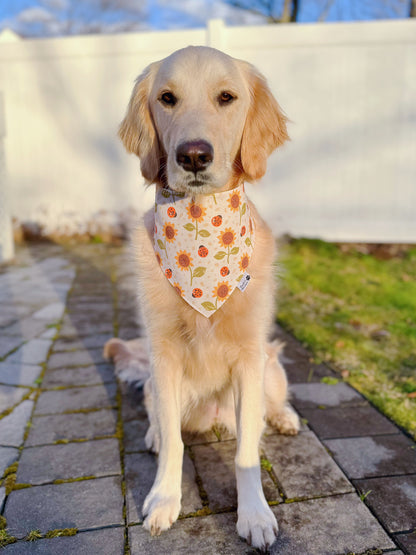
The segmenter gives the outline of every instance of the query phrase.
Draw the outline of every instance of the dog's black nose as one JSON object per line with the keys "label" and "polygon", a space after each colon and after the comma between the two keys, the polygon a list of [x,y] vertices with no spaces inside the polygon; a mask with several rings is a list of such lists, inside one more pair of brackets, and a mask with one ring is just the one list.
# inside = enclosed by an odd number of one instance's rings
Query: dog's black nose
{"label": "dog's black nose", "polygon": [[207,141],[200,140],[185,142],[179,145],[176,152],[176,162],[187,171],[191,171],[195,173],[206,169],[213,160],[213,147]]}

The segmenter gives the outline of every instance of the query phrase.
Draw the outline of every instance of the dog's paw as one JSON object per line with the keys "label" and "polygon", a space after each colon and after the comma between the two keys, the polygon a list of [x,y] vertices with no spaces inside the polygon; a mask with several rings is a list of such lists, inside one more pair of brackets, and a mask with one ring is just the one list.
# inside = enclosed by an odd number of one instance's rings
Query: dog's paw
{"label": "dog's paw", "polygon": [[144,503],[143,508],[143,515],[146,516],[143,525],[149,531],[152,536],[159,535],[164,531],[170,528],[173,523],[177,520],[180,510],[180,495],[164,495],[156,491],[151,490]]}
{"label": "dog's paw", "polygon": [[271,510],[267,505],[262,510],[254,513],[248,511],[240,512],[239,510],[237,525],[237,531],[240,537],[246,540],[248,544],[264,552],[268,551],[271,546],[275,541],[278,534],[278,525],[275,517]]}
{"label": "dog's paw", "polygon": [[268,419],[271,425],[276,428],[279,433],[286,435],[295,435],[299,432],[300,428],[300,422],[299,417],[295,411],[289,405],[285,405],[283,409],[276,412],[268,417]]}

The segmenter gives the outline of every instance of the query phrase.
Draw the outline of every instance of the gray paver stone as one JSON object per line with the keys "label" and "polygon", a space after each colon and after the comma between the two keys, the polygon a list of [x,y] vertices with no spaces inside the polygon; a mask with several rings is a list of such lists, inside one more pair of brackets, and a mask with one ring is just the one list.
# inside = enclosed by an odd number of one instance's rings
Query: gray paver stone
{"label": "gray paver stone", "polygon": [[365,406],[345,407],[322,409],[314,409],[300,408],[299,411],[308,421],[309,425],[321,439],[326,439],[347,437],[380,435],[392,433],[397,433],[398,429],[388,419],[383,416],[375,409],[369,405]]}
{"label": "gray paver stone", "polygon": [[[7,337],[4,335],[0,335],[0,358],[4,357],[8,353],[20,345],[23,341],[24,340],[20,337],[12,337],[14,336]],[[2,334],[4,333],[4,330],[2,330]]]}
{"label": "gray paver stone", "polygon": [[415,443],[401,434],[392,435],[328,440],[324,442],[331,452],[338,463],[350,478],[359,478],[416,473],[416,460]]}
{"label": "gray paver stone", "polygon": [[29,421],[33,408],[34,402],[31,400],[26,400],[16,406],[12,412],[0,420],[0,444],[11,446],[18,447],[23,443],[24,435],[27,423]]}
{"label": "gray paver stone", "polygon": [[115,376],[113,368],[109,365],[101,364],[102,365],[73,368],[62,368],[55,370],[48,370],[45,374],[42,384],[42,388],[51,388],[68,385],[68,386],[97,385],[113,382],[115,382]]}
{"label": "gray paver stone", "polygon": [[123,439],[126,453],[133,452],[145,451],[147,448],[144,441],[147,430],[149,425],[147,420],[139,419],[141,420],[135,420],[129,421],[124,423],[124,434]]}
{"label": "gray paver stone", "polygon": [[236,441],[228,441],[224,442],[212,443],[208,445],[197,445],[192,447],[197,472],[201,479],[208,498],[210,509],[214,511],[229,508],[235,508],[237,505],[237,497],[235,475],[235,465],[234,461],[236,452]]}
{"label": "gray paver stone", "polygon": [[59,368],[65,368],[77,366],[86,366],[105,362],[102,355],[102,347],[97,349],[83,350],[68,352],[53,353],[49,358],[47,366],[48,370]]}
{"label": "gray paver stone", "polygon": [[96,334],[113,334],[113,322],[88,322],[84,321],[74,322],[70,322],[66,321],[60,329],[60,336],[65,337],[81,337]]}
{"label": "gray paver stone", "polygon": [[60,338],[54,343],[53,348],[53,352],[73,351],[86,349],[97,348],[103,349],[103,347],[107,341],[113,337],[113,334],[107,333],[109,334],[98,334],[90,336],[85,337],[80,339],[66,338]]}
{"label": "gray paver stone", "polygon": [[293,395],[292,404],[297,408],[303,407],[314,408],[321,406],[333,407],[337,406],[354,405],[365,403],[363,397],[345,383],[341,382],[334,385],[322,383],[303,383],[293,384],[290,389]]}
{"label": "gray paver stone", "polygon": [[8,498],[4,515],[6,517],[10,533],[20,538],[26,535],[29,531],[39,529],[42,534],[50,530],[75,527],[81,530],[123,524],[123,500],[121,492],[121,482],[119,477],[107,477],[77,482],[39,486],[12,491]]}
{"label": "gray paver stone", "polygon": [[268,437],[264,447],[268,459],[271,463],[275,474],[287,498],[295,498],[345,493],[354,491],[353,487],[316,437],[313,432],[305,432],[296,436],[273,435]]}
{"label": "gray paver stone", "polygon": [[24,340],[29,340],[33,339],[46,330],[46,325],[44,321],[40,321],[35,319],[31,317],[26,317],[3,329],[1,333],[11,337],[20,344]]}
{"label": "gray paver stone", "polygon": [[132,420],[136,420],[141,419],[147,420],[147,412],[144,406],[143,401],[143,392],[134,387],[129,386],[126,383],[120,382],[120,386],[122,393],[122,416],[123,422],[128,422]]}
{"label": "gray paver stone", "polygon": [[5,487],[0,487],[0,514],[3,509],[4,502],[6,497],[6,492]]}
{"label": "gray paver stone", "polygon": [[10,364],[6,362],[4,363],[0,363],[0,382],[4,384],[26,386],[32,387],[34,385],[34,381],[38,378],[42,370],[41,366],[21,364]]}
{"label": "gray paver stone", "polygon": [[45,320],[51,322],[59,321],[60,320],[65,309],[65,304],[62,302],[56,302],[47,305],[33,314],[32,317],[35,319]]}
{"label": "gray paver stone", "polygon": [[30,390],[26,388],[22,387],[17,387],[2,385],[0,385],[0,413],[9,409],[21,401],[22,399]]}
{"label": "gray paver stone", "polygon": [[394,537],[399,544],[408,554],[412,554],[416,553],[416,528],[414,531],[409,533],[396,535]]}
{"label": "gray paver stone", "polygon": [[7,358],[7,361],[11,363],[26,364],[33,364],[37,365],[45,362],[49,350],[53,340],[37,339],[31,339]]}
{"label": "gray paver stone", "polygon": [[280,533],[270,552],[274,555],[330,555],[352,553],[362,553],[370,549],[382,549],[395,548],[394,544],[377,521],[356,494],[343,495],[287,504],[281,504],[272,509],[278,520]]}
{"label": "gray paver stone", "polygon": [[416,526],[416,475],[409,475],[407,476],[400,476],[355,480],[354,483],[362,493],[371,492],[366,496],[365,500],[389,532],[393,532],[408,531]]}
{"label": "gray paver stone", "polygon": [[17,483],[44,484],[59,479],[72,479],[82,477],[93,476],[97,477],[121,473],[119,448],[118,439],[106,439],[76,443],[42,446],[24,449],[18,466]]}
{"label": "gray paver stone", "polygon": [[62,413],[67,411],[71,411],[91,409],[109,408],[115,405],[116,389],[116,384],[108,384],[104,386],[102,385],[88,387],[72,388],[55,391],[45,391],[39,397],[35,412],[36,415],[55,413]]}
{"label": "gray paver stone", "polygon": [[0,478],[2,477],[6,469],[13,463],[17,460],[19,453],[18,449],[11,447],[4,447],[0,446]]}
{"label": "gray paver stone", "polygon": [[[127,518],[129,523],[135,523],[142,522],[142,509],[143,503],[153,484],[157,468],[157,462],[155,456],[149,453],[134,453],[125,455],[125,463],[127,494]],[[192,462],[186,452],[183,459],[182,478],[182,498],[181,515],[185,515],[196,511],[202,508],[202,504],[199,494],[195,479],[195,472]]]}
{"label": "gray paver stone", "polygon": [[89,439],[115,434],[116,430],[117,416],[116,411],[105,409],[100,410],[87,413],[77,413],[61,415],[42,416],[34,417],[25,446],[30,446],[46,444],[50,444],[60,440]]}
{"label": "gray paver stone", "polygon": [[124,555],[124,527],[118,527],[116,528],[106,528],[85,532],[80,532],[71,537],[61,537],[50,539],[45,539],[34,542],[20,542],[11,545],[4,549],[4,553],[12,555]]}
{"label": "gray paver stone", "polygon": [[225,555],[249,554],[257,553],[238,537],[236,530],[236,513],[227,513],[204,517],[188,518],[175,522],[170,530],[157,537],[152,537],[143,526],[135,526],[129,527],[129,538],[131,555],[157,555],[164,554],[187,555],[191,554],[206,555],[220,554]]}

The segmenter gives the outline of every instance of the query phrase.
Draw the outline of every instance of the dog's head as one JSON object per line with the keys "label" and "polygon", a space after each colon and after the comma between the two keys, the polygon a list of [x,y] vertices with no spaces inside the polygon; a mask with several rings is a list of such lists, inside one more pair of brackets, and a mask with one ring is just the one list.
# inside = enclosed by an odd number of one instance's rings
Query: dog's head
{"label": "dog's head", "polygon": [[251,64],[233,58],[217,50],[206,47],[188,47],[174,53],[165,59],[150,65],[137,80],[129,103],[126,115],[120,126],[119,134],[127,150],[134,153],[140,158],[142,174],[148,182],[161,184],[179,192],[206,194],[230,188],[244,181],[255,181],[265,174],[268,154],[287,140],[286,119],[270,91],[264,78]]}

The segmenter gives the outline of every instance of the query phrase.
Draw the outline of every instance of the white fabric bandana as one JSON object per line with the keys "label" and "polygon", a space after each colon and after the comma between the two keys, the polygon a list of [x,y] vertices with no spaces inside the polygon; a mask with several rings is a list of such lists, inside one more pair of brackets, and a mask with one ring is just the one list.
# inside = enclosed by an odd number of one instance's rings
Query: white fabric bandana
{"label": "white fabric bandana", "polygon": [[171,284],[185,301],[204,316],[209,317],[222,306],[237,286],[243,291],[250,278],[247,271],[254,247],[254,229],[243,184],[237,188],[225,192],[192,197],[166,189],[158,189],[156,193],[155,213],[154,248],[162,270]]}

